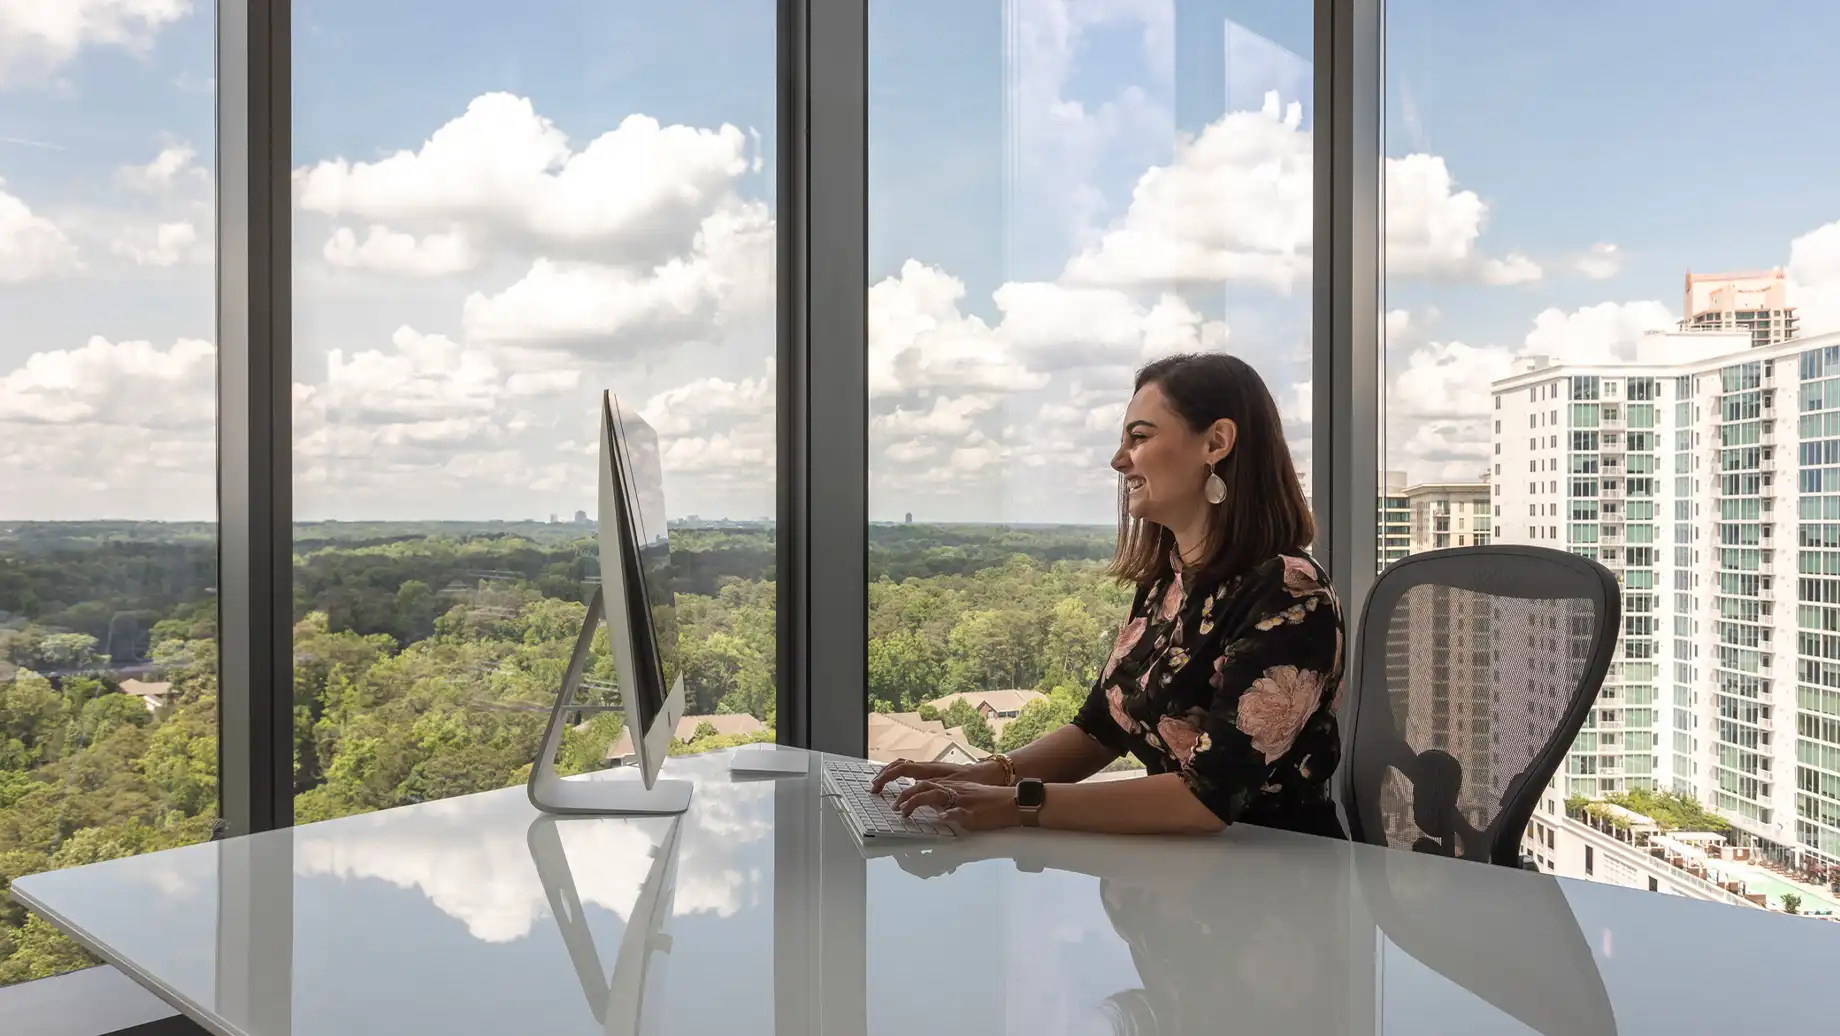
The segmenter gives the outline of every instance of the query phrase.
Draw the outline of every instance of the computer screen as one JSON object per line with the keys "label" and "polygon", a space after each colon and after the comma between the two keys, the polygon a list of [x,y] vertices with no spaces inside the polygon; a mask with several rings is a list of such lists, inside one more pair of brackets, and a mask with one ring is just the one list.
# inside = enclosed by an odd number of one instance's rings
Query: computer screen
{"label": "computer screen", "polygon": [[658,435],[643,418],[608,392],[612,455],[625,507],[616,508],[619,514],[603,517],[630,524],[626,542],[637,546],[637,556],[623,559],[629,574],[624,586],[603,584],[603,593],[625,593],[634,636],[636,687],[621,687],[622,699],[627,703],[628,719],[646,731],[665,706],[665,698],[678,672],[678,639],[670,567],[669,539],[665,513],[663,472]]}

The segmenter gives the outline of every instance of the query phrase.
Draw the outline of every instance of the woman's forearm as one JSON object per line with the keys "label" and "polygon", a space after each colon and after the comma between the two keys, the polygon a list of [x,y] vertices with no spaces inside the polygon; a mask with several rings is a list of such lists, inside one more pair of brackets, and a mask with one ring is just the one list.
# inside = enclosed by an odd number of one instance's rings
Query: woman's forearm
{"label": "woman's forearm", "polygon": [[1081,781],[1107,766],[1118,757],[1074,724],[1068,723],[1008,755],[1018,778],[1033,777],[1048,783],[1071,783]]}
{"label": "woman's forearm", "polygon": [[1048,787],[1039,816],[1041,828],[1115,834],[1146,834],[1211,833],[1224,829],[1224,823],[1191,792],[1181,775],[1172,773],[1105,782],[1054,784]]}

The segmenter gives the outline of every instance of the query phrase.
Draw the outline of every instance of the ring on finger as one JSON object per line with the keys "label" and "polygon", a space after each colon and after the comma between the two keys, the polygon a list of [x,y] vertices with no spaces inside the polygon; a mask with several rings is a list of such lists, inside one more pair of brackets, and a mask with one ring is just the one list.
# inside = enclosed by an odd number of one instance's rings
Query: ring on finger
{"label": "ring on finger", "polygon": [[948,788],[944,788],[945,800],[944,806],[948,809],[954,808],[958,800],[958,794],[955,789]]}

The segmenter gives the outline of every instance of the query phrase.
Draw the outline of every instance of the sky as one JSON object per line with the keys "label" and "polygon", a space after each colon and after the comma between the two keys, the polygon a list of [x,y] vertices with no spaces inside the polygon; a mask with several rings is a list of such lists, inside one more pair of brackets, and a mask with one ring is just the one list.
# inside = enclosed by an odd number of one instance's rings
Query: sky
{"label": "sky", "polygon": [[[756,519],[773,513],[774,4],[767,0],[553,2],[517,11],[486,0],[294,2],[295,513],[302,519],[519,519],[592,510],[596,394],[610,387],[659,431],[671,514]],[[875,0],[869,5],[870,513],[874,520],[1107,522],[1116,511],[1109,458],[1136,365],[1174,350],[1227,349],[1258,367],[1279,404],[1300,467],[1310,460],[1311,7],[1288,0]],[[1629,353],[1639,334],[1677,320],[1685,271],[1786,266],[1807,334],[1840,327],[1840,203],[1822,47],[1840,28],[1840,10],[1820,1],[1477,5],[1391,0],[1386,29],[1385,463],[1416,481],[1475,477],[1486,467],[1488,384],[1527,352],[1577,359]],[[0,1],[0,519],[211,519],[213,512],[212,6],[207,0]]]}

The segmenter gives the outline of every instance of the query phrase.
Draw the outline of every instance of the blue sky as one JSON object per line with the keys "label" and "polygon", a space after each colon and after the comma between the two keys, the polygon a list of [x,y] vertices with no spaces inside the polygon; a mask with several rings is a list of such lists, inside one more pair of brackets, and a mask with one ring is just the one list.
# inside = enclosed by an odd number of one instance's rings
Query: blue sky
{"label": "blue sky", "polygon": [[[588,505],[592,392],[609,384],[664,422],[673,512],[752,518],[772,509],[770,271],[748,247],[700,243],[732,219],[768,219],[774,202],[774,5],[766,0],[541,4],[516,13],[486,0],[407,4],[296,0],[294,166],[325,178],[294,222],[303,518],[542,517]],[[872,332],[872,515],[943,520],[1106,521],[1113,505],[1105,463],[1134,362],[1186,340],[1239,351],[1265,372],[1300,456],[1308,458],[1308,225],[1290,218],[1307,195],[1311,6],[1289,0],[878,0],[870,6],[870,265],[882,325]],[[1432,184],[1422,206],[1389,217],[1427,247],[1391,253],[1387,299],[1402,328],[1390,346],[1388,463],[1418,478],[1451,477],[1480,466],[1486,387],[1548,309],[1557,310],[1560,348],[1611,348],[1677,302],[1684,270],[1784,265],[1793,241],[1840,219],[1823,48],[1840,27],[1840,9],[1819,3],[1453,5],[1432,0],[1392,0],[1387,28],[1387,155]],[[0,517],[210,517],[209,364],[175,343],[212,337],[207,168],[211,165],[212,12],[200,2],[187,18],[126,27],[131,46],[90,38],[66,53],[21,36],[0,49],[0,188],[68,253],[0,278],[0,426],[21,442],[0,470],[16,487]],[[690,215],[628,214],[675,250],[610,261],[604,236],[586,245],[528,198],[436,203],[423,196],[500,159],[491,146],[437,167],[423,144],[494,91],[527,105],[580,156],[634,113],[712,134],[739,129],[728,169],[699,188]],[[196,154],[156,191],[123,172],[188,143]],[[645,151],[596,183],[664,174],[673,153]],[[379,185],[380,160],[414,151],[424,178]],[[1616,269],[1594,279],[1574,267],[1595,244],[1615,245]],[[555,321],[629,291],[649,309]],[[580,297],[555,295],[544,266],[586,277]],[[671,261],[708,266],[693,289],[659,275]],[[153,350],[134,371],[122,343],[142,340]],[[387,233],[374,253],[356,247],[374,227]]]}

